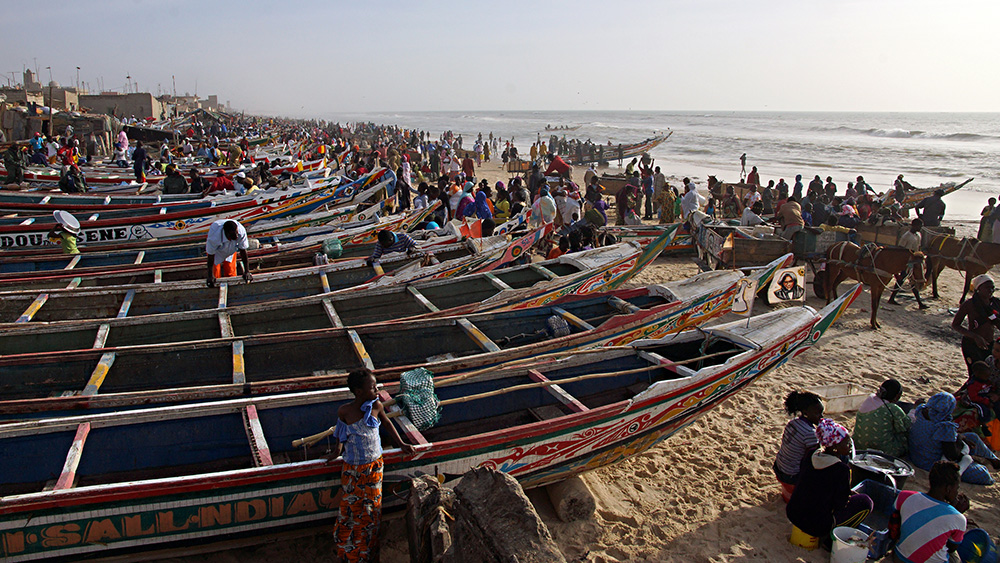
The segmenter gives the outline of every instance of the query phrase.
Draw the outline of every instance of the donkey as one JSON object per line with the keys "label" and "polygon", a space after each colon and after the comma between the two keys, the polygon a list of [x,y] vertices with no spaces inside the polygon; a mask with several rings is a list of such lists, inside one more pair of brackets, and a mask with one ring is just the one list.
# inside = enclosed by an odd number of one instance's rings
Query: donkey
{"label": "donkey", "polygon": [[901,247],[876,247],[870,250],[871,244],[864,249],[851,242],[845,241],[832,245],[828,250],[823,286],[827,304],[836,297],[836,289],[840,283],[848,278],[858,280],[869,287],[871,295],[871,313],[870,324],[873,329],[881,328],[876,318],[882,293],[894,280],[904,272],[914,253]]}
{"label": "donkey", "polygon": [[971,285],[971,280],[976,276],[987,272],[994,266],[1000,263],[1000,244],[989,242],[983,242],[973,238],[965,238],[959,239],[949,235],[940,234],[932,237],[928,243],[926,251],[928,276],[932,284],[933,297],[939,298],[937,280],[942,270],[946,267],[966,272],[964,287],[960,303],[964,302]]}

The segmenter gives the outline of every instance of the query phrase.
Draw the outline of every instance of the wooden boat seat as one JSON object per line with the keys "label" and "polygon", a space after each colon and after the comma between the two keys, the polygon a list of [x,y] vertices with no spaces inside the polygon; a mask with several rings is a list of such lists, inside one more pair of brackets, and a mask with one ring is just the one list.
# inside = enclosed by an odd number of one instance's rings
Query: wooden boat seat
{"label": "wooden boat seat", "polygon": [[[557,384],[544,387],[545,389],[570,410],[574,412],[583,412],[590,409],[574,397]],[[527,371],[531,379],[536,382],[546,382],[551,381],[543,374],[536,370],[532,369]]]}
{"label": "wooden boat seat", "polygon": [[553,311],[570,324],[582,330],[590,330],[594,329],[594,326],[573,314],[559,307],[553,307]]}
{"label": "wooden boat seat", "polygon": [[641,308],[633,304],[623,300],[615,296],[613,296],[608,299],[608,304],[623,314],[633,314],[641,310]]}
{"label": "wooden boat seat", "polygon": [[656,353],[643,350],[638,352],[640,356],[650,362],[656,364],[661,368],[677,374],[683,377],[688,377],[694,375],[696,372],[690,368],[684,365],[677,365],[673,364],[668,360],[662,356]]}
{"label": "wooden boat seat", "polygon": [[513,288],[490,272],[484,273],[484,277],[489,280],[492,285],[498,289],[503,290],[509,290]]}
{"label": "wooden boat seat", "polygon": [[243,421],[253,458],[255,467],[261,467],[273,465],[272,457],[261,426],[257,410],[255,405],[251,404],[242,409],[242,415]]}
{"label": "wooden boat seat", "polygon": [[457,320],[457,323],[469,337],[475,341],[478,346],[486,352],[496,352],[501,350],[499,346],[483,333],[479,328],[474,325],[467,319],[463,317]]}
{"label": "wooden boat seat", "polygon": [[560,277],[547,268],[543,266],[536,264],[531,264],[530,269],[550,280]]}
{"label": "wooden boat seat", "polygon": [[[420,445],[430,443],[404,413],[394,419],[399,426],[402,433],[406,438],[407,442],[412,445]],[[384,402],[391,400],[391,397],[387,391],[379,390],[379,399]],[[388,412],[396,412],[401,410],[398,405],[394,404],[387,408]]]}
{"label": "wooden boat seat", "polygon": [[432,303],[421,292],[411,285],[407,285],[406,289],[408,293],[414,297],[418,302],[430,312],[438,312],[439,308]]}

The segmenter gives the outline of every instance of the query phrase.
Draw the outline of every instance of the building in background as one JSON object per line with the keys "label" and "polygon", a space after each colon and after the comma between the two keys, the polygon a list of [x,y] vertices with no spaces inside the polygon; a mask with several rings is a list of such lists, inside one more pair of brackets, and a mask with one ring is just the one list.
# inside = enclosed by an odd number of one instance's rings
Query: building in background
{"label": "building in background", "polygon": [[106,92],[96,95],[86,95],[80,96],[80,105],[91,113],[101,113],[113,116],[117,118],[135,118],[141,120],[147,120],[151,118],[158,120],[166,117],[162,103],[150,93],[132,93],[124,94]]}

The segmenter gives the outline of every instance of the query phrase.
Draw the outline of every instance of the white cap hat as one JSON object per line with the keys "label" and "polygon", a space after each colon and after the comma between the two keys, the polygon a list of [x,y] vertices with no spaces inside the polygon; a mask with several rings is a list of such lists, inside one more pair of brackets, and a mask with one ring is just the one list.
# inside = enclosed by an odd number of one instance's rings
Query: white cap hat
{"label": "white cap hat", "polygon": [[246,174],[244,172],[240,172],[235,176],[238,178],[246,178]]}
{"label": "white cap hat", "polygon": [[986,274],[982,274],[973,278],[972,283],[973,290],[977,290],[981,285],[988,282],[990,283],[994,283],[994,281],[990,275]]}

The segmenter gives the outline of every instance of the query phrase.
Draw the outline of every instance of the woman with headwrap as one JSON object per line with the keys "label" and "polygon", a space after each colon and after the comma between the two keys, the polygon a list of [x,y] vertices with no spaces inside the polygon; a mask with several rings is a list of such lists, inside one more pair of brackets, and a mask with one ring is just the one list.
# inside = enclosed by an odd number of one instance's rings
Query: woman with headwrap
{"label": "woman with headwrap", "polygon": [[859,449],[875,449],[894,457],[900,457],[906,455],[909,430],[912,423],[897,403],[902,395],[902,386],[896,379],[887,379],[880,387],[877,393],[871,395],[863,402],[858,411],[854,432],[855,445]]}
{"label": "woman with headwrap", "polygon": [[851,455],[852,445],[850,436],[846,428],[830,419],[824,418],[818,422],[815,432],[820,447],[802,461],[799,481],[786,508],[786,515],[795,526],[807,534],[818,537],[829,546],[831,542],[831,532],[835,527],[844,526],[855,527],[867,517],[873,507],[872,498],[862,494],[852,494],[850,486],[851,470],[844,458]]}
{"label": "woman with headwrap", "polygon": [[553,223],[556,215],[557,209],[555,201],[549,194],[548,188],[544,185],[540,188],[539,195],[532,206],[531,221],[532,225],[539,225],[543,223]]}
{"label": "woman with headwrap", "polygon": [[464,210],[464,216],[467,217],[482,219],[492,219],[493,216],[491,211],[487,202],[487,194],[481,190],[476,194],[474,203],[466,206]]}
{"label": "woman with headwrap", "polygon": [[470,206],[474,208],[475,201],[473,196],[474,184],[471,182],[466,182],[463,189],[456,208],[455,218],[461,219],[467,216],[472,216],[475,214],[468,215],[466,211]]}
{"label": "woman with headwrap", "polygon": [[952,393],[940,392],[931,397],[926,403],[917,407],[914,413],[915,419],[910,430],[908,443],[910,460],[918,467],[929,471],[936,461],[943,459],[954,461],[959,464],[963,481],[970,484],[989,485],[993,483],[993,479],[985,466],[974,461],[972,455],[988,459],[995,470],[1000,468],[1000,461],[975,433],[970,432],[959,435],[958,426],[953,420],[953,415],[957,402]]}
{"label": "woman with headwrap", "polygon": [[[987,274],[982,274],[972,279],[972,296],[960,306],[952,322],[952,328],[963,336],[961,343],[962,352],[970,374],[972,364],[978,361],[983,361],[990,355],[991,345],[995,338],[995,328],[1000,327],[1000,300],[992,296],[995,289],[994,280]],[[968,328],[963,327],[963,322],[968,318]]]}
{"label": "woman with headwrap", "polygon": [[505,220],[510,218],[510,212],[511,204],[510,197],[502,181],[498,181],[496,184],[496,199],[494,200],[495,218]]}

